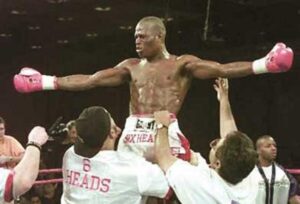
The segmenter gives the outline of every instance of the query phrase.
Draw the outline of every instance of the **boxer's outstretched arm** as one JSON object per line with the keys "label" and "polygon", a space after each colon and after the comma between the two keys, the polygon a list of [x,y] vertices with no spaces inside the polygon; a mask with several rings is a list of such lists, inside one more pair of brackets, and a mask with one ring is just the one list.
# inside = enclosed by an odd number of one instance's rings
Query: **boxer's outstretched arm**
{"label": "boxer's outstretched arm", "polygon": [[230,103],[229,99],[229,95],[228,93],[229,87],[228,80],[224,78],[219,78],[215,81],[214,88],[217,93],[217,97],[219,101],[220,105],[220,119],[220,134],[221,138],[224,138],[228,133],[233,131],[237,131],[237,128],[235,120],[232,112]]}
{"label": "boxer's outstretched arm", "polygon": [[201,59],[197,60],[191,60],[193,61],[187,63],[185,67],[191,73],[193,77],[201,79],[218,78],[216,77],[229,78],[242,77],[250,75],[254,73],[252,69],[252,63],[250,62],[236,62],[224,64],[221,64],[213,61],[203,60],[199,60]]}
{"label": "boxer's outstretched arm", "polygon": [[57,88],[59,89],[66,90],[70,90],[74,91],[79,90],[85,90],[93,88],[99,86],[117,86],[125,82],[130,80],[130,74],[128,69],[120,67],[120,68],[115,67],[117,68],[111,68],[99,71],[92,75],[73,75],[62,77],[58,77],[57,80]]}
{"label": "boxer's outstretched arm", "polygon": [[137,59],[127,59],[122,62],[113,68],[111,68],[99,71],[92,75],[83,75],[81,74],[62,77],[57,77],[53,76],[43,75],[35,69],[26,67],[21,69],[20,73],[15,75],[13,80],[16,90],[21,93],[27,93],[44,90],[53,90],[57,89],[77,91],[90,89],[99,86],[116,86],[121,84],[127,81],[130,81],[131,77],[129,68],[132,64],[137,63]]}
{"label": "boxer's outstretched arm", "polygon": [[222,77],[225,78],[241,77],[246,76],[251,74],[274,73],[284,72],[289,70],[291,68],[293,60],[293,51],[284,44],[282,43],[277,43],[269,53],[264,57],[260,59],[256,60],[252,62],[234,62],[225,64],[221,64],[217,62],[205,60],[202,60],[194,56],[188,55],[182,56],[180,60],[183,60],[184,68],[194,77],[202,79]]}

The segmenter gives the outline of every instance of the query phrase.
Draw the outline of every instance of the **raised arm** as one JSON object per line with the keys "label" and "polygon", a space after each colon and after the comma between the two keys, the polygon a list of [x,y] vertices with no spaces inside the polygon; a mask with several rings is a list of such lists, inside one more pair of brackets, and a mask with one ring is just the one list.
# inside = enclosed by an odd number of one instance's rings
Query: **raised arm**
{"label": "raised arm", "polygon": [[170,113],[167,111],[159,111],[154,113],[155,123],[156,121],[157,127],[157,133],[155,141],[155,154],[156,160],[161,169],[165,172],[166,172],[171,165],[177,160],[177,158],[171,154],[170,146],[168,136],[168,128],[171,122]]}
{"label": "raised arm", "polygon": [[214,88],[217,93],[217,97],[219,101],[220,105],[220,111],[219,109],[220,114],[219,118],[220,122],[220,134],[221,138],[223,138],[230,132],[235,131],[238,129],[237,128],[232,112],[229,100],[229,96],[228,93],[229,87],[228,80],[223,78],[219,78],[215,81]]}
{"label": "raised arm", "polygon": [[37,71],[31,68],[25,68],[21,69],[20,73],[14,76],[14,85],[17,91],[23,93],[33,92],[37,91],[46,90],[55,90],[55,89],[76,91],[85,90],[93,88],[99,86],[116,86],[131,80],[131,77],[129,69],[132,63],[137,61],[133,59],[129,59],[120,63],[116,66],[114,68],[110,68],[99,71],[92,75],[84,75],[80,74],[67,76],[63,77],[57,77],[53,76],[43,75]]}
{"label": "raised arm", "polygon": [[39,169],[40,155],[40,149],[43,144],[47,141],[48,137],[48,136],[44,128],[40,127],[36,127],[32,129],[32,130],[29,134],[27,147],[25,151],[24,157],[22,159],[14,169],[13,185],[12,187],[13,197],[16,198],[21,195],[28,191],[32,186],[37,177]]}
{"label": "raised arm", "polygon": [[202,79],[222,77],[225,78],[241,77],[253,74],[272,73],[276,73],[288,71],[291,68],[293,60],[293,52],[291,48],[287,48],[285,44],[281,43],[277,43],[269,53],[264,57],[260,59],[256,60],[252,62],[234,62],[225,64],[221,64],[217,62],[205,60],[202,60],[194,56],[186,55],[181,57],[184,62],[184,68],[194,77]]}

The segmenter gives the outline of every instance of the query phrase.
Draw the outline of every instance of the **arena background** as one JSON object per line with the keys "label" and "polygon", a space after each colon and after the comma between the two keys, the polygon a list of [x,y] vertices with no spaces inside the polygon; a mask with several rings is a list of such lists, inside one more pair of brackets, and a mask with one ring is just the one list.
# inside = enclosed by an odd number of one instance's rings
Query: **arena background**
{"label": "arena background", "polygon": [[[12,78],[24,66],[34,67],[43,73],[60,76],[79,73],[90,74],[101,69],[113,66],[125,58],[136,57],[133,34],[136,23],[142,16],[153,15],[166,19],[167,29],[167,49],[174,54],[194,54],[204,59],[212,59],[223,63],[238,60],[252,60],[264,56],[273,46],[275,42],[282,41],[294,49],[295,59],[291,72],[281,74],[253,76],[230,80],[230,99],[238,127],[254,139],[263,134],[270,134],[277,140],[279,152],[279,162],[287,167],[300,168],[300,137],[299,133],[300,97],[300,72],[299,68],[300,42],[300,0],[211,0],[207,33],[208,38],[204,39],[208,0],[39,0],[0,0],[0,51],[1,55],[0,66],[0,115],[7,120],[7,134],[14,136],[25,145],[28,132],[35,125],[49,126],[60,116],[64,117],[63,122],[76,118],[83,108],[93,105],[105,105],[122,128],[128,113],[129,92],[128,85],[112,88],[97,88],[89,91],[79,92],[51,91],[28,94],[19,94],[13,89]],[[179,116],[179,123],[183,132],[190,140],[192,148],[207,156],[209,141],[218,136],[219,131],[218,104],[212,85],[214,80],[194,80]]]}

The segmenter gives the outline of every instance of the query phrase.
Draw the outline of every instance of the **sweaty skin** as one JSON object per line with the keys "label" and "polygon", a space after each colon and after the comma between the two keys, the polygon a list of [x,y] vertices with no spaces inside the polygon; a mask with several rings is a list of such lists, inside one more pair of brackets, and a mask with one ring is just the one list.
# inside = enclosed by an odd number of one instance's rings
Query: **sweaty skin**
{"label": "sweaty skin", "polygon": [[129,68],[131,76],[130,91],[131,89],[131,101],[130,106],[132,114],[143,113],[145,114],[160,110],[168,110],[173,113],[177,113],[182,105],[183,100],[186,95],[188,88],[190,87],[191,77],[188,77],[187,74],[182,73],[181,66],[176,56],[169,56],[168,59],[163,59],[158,62],[154,63],[150,63],[145,60],[140,60],[134,65]]}
{"label": "sweaty skin", "polygon": [[146,22],[141,21],[136,25],[135,37],[136,51],[140,58],[133,58],[125,60],[114,67],[99,71],[92,75],[74,75],[57,78],[57,84],[59,89],[66,90],[85,90],[100,86],[117,86],[124,83],[130,83],[130,114],[152,114],[156,111],[163,110],[168,110],[169,112],[177,114],[181,107],[184,99],[189,88],[193,78],[205,79],[219,77],[241,77],[253,74],[252,67],[252,62],[236,62],[225,64],[220,64],[216,62],[206,60],[202,60],[195,56],[191,55],[187,55],[177,56],[169,54],[165,46],[165,33],[160,31],[155,23],[146,21]]}

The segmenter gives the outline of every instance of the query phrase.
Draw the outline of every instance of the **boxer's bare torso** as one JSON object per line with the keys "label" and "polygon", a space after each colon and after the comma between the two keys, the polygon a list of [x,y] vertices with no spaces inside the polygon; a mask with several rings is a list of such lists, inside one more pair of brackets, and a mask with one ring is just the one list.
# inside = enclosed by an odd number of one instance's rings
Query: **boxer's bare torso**
{"label": "boxer's bare torso", "polygon": [[180,109],[183,101],[185,97],[191,81],[191,77],[186,74],[182,68],[183,66],[180,60],[174,55],[170,55],[168,58],[160,59],[153,62],[149,62],[144,59],[132,59],[128,60],[128,65],[127,67],[129,71],[131,80],[130,83],[130,110],[131,114],[151,114],[159,110],[168,110],[168,111],[176,114]]}

